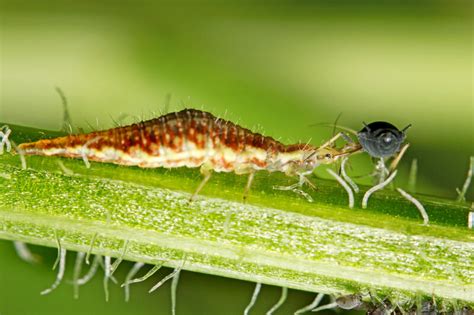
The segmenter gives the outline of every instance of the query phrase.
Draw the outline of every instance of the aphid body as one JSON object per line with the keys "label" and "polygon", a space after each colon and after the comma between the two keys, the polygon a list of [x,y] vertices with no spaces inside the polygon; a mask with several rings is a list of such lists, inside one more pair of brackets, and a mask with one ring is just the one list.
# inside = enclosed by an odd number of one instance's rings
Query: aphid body
{"label": "aphid body", "polygon": [[[254,133],[231,122],[217,118],[208,112],[191,109],[186,109],[181,111],[164,115],[158,118],[131,125],[86,134],[72,135],[20,144],[18,148],[23,154],[32,155],[61,156],[75,158],[85,158],[94,161],[149,168],[163,167],[167,168],[182,167],[201,167],[201,171],[206,177],[200,188],[210,176],[210,171],[225,172],[234,172],[238,174],[252,174],[257,170],[279,171],[291,176],[300,176],[300,183],[304,182],[303,177],[313,171],[318,165],[331,163],[350,152],[338,150],[327,145],[319,148],[308,144],[300,144],[286,145],[270,137]],[[247,186],[250,186],[250,177]]]}
{"label": "aphid body", "polygon": [[365,125],[363,129],[357,133],[358,139],[364,150],[372,157],[379,158],[391,157],[401,150],[400,148],[406,137],[405,131],[410,127],[410,125],[399,131],[398,128],[387,122],[377,121],[369,124],[363,124]]}

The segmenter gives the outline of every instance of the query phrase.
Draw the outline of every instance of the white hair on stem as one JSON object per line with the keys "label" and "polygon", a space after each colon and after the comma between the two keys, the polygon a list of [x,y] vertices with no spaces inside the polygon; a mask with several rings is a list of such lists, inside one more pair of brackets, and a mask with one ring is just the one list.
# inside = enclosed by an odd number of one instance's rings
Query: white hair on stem
{"label": "white hair on stem", "polygon": [[181,269],[179,269],[173,277],[172,279],[171,288],[171,305],[172,315],[176,315],[176,304],[177,288],[179,280]]}
{"label": "white hair on stem", "polygon": [[129,240],[126,240],[124,244],[124,246],[121,255],[115,260],[111,266],[111,267],[110,273],[111,277],[116,270],[120,264],[122,262],[128,248]]}
{"label": "white hair on stem", "polygon": [[124,287],[125,297],[125,302],[128,302],[130,299],[130,288],[129,283],[130,285],[131,280],[140,270],[145,264],[141,262],[136,262],[127,274],[125,280],[123,287]]}
{"label": "white hair on stem", "polygon": [[427,213],[423,205],[415,198],[400,188],[397,188],[397,191],[405,198],[414,204],[418,209],[423,219],[424,225],[428,225],[429,223],[429,218]]}
{"label": "white hair on stem", "polygon": [[13,244],[16,252],[19,257],[24,261],[31,264],[37,263],[40,261],[40,257],[32,253],[28,247],[26,243],[19,241],[13,241]]}
{"label": "white hair on stem", "polygon": [[131,284],[145,281],[147,279],[157,272],[163,265],[165,263],[163,262],[160,263],[154,266],[143,276],[138,278],[132,279],[123,283],[120,287],[124,287]]}
{"label": "white hair on stem", "polygon": [[282,290],[281,295],[278,301],[273,305],[269,311],[267,311],[266,315],[271,315],[283,305],[287,298],[288,292],[288,288],[286,287],[282,287]]}
{"label": "white hair on stem", "polygon": [[45,295],[48,294],[57,288],[60,284],[61,283],[64,276],[66,260],[66,249],[61,248],[59,251],[59,266],[57,276],[55,282],[48,288],[40,292],[41,295]]}
{"label": "white hair on stem", "polygon": [[296,311],[294,314],[295,315],[303,314],[304,313],[312,310],[319,305],[324,296],[324,294],[322,293],[318,293],[318,294],[313,301],[313,302],[306,306]]}
{"label": "white hair on stem", "polygon": [[259,282],[257,282],[255,286],[255,288],[252,294],[251,300],[245,309],[243,314],[246,315],[248,315],[250,311],[255,304],[261,289],[262,284]]}
{"label": "white hair on stem", "polygon": [[349,208],[353,208],[354,206],[354,195],[352,191],[350,186],[345,182],[343,178],[340,177],[340,176],[330,169],[327,169],[328,173],[332,175],[343,187],[346,191],[348,195],[349,201],[349,205],[348,203]]}
{"label": "white hair on stem", "polygon": [[83,252],[77,252],[76,254],[76,258],[74,266],[73,275],[73,282],[72,280],[73,286],[73,295],[75,299],[79,299],[79,285],[80,287],[79,280],[85,255],[85,253]]}
{"label": "white hair on stem", "polygon": [[474,167],[474,156],[471,156],[470,159],[469,167],[465,181],[461,190],[457,189],[458,195],[457,201],[460,202],[464,201],[465,199],[465,195],[471,183],[472,177],[473,177]]}
{"label": "white hair on stem", "polygon": [[347,161],[348,161],[348,157],[344,157],[342,160],[341,165],[341,174],[343,179],[351,186],[355,193],[357,193],[359,192],[359,188],[357,184],[348,176],[345,170],[345,166]]}
{"label": "white hair on stem", "polygon": [[108,284],[111,277],[111,257],[109,256],[104,256],[104,272],[103,285],[105,297],[105,301],[108,302],[109,298],[109,293]]}
{"label": "white hair on stem", "polygon": [[167,281],[172,278],[178,273],[180,272],[180,271],[183,267],[185,263],[185,259],[183,257],[181,264],[176,267],[171,273],[166,276],[149,290],[148,292],[150,293],[156,290],[157,289]]}
{"label": "white hair on stem", "polygon": [[87,263],[89,266],[90,261],[89,263],[89,258],[93,248],[93,246],[98,235],[97,231],[92,237],[87,253],[85,259],[86,265]]}
{"label": "white hair on stem", "polygon": [[99,255],[95,255],[93,260],[91,266],[86,274],[81,278],[77,280],[78,285],[80,286],[85,284],[91,280],[95,275],[99,266],[101,260],[101,256]]}
{"label": "white hair on stem", "polygon": [[384,188],[386,186],[391,182],[392,182],[395,177],[397,173],[397,170],[395,170],[389,177],[382,182],[374,186],[368,190],[366,192],[363,197],[362,204],[362,208],[367,208],[367,206],[368,200],[373,193]]}

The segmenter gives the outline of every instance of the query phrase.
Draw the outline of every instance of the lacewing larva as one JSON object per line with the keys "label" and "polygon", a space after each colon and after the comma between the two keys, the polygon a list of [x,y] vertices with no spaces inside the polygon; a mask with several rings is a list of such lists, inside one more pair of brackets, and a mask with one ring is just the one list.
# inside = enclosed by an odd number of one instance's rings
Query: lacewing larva
{"label": "lacewing larva", "polygon": [[232,172],[249,175],[244,194],[244,200],[247,195],[256,171],[282,172],[289,176],[299,176],[298,184],[287,186],[289,190],[304,194],[299,188],[305,183],[312,185],[306,177],[319,165],[332,163],[344,156],[360,151],[360,145],[351,142],[339,150],[333,147],[340,134],[334,137],[320,147],[316,147],[309,144],[296,144],[286,145],[270,137],[253,132],[229,121],[218,118],[207,112],[193,109],[185,109],[178,112],[170,113],[154,119],[126,126],[83,134],[72,135],[20,144],[17,149],[23,154],[30,155],[61,156],[108,163],[149,168],[199,167],[204,177],[191,199],[196,196],[211,176],[212,171],[221,172]]}

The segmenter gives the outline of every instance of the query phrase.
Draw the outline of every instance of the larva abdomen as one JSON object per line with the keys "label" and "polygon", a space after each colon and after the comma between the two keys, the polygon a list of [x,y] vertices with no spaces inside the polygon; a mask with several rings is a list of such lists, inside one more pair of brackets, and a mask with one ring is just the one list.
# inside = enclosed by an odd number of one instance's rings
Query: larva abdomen
{"label": "larva abdomen", "polygon": [[208,162],[216,171],[231,171],[240,166],[235,164],[256,164],[258,169],[266,167],[267,155],[289,148],[270,137],[265,137],[228,121],[218,119],[209,113],[191,109],[187,109],[176,113],[171,113],[158,118],[135,124],[87,134],[72,135],[53,139],[21,144],[19,148],[24,154],[41,155],[53,155],[77,158],[84,157],[93,161],[106,162],[125,165],[137,165],[143,167],[178,167],[183,166],[196,167]]}

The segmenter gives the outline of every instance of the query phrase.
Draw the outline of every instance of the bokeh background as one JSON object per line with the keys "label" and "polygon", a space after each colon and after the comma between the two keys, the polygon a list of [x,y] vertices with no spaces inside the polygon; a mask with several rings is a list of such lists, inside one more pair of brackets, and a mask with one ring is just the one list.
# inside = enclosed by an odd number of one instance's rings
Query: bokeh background
{"label": "bokeh background", "polygon": [[[286,142],[311,141],[315,146],[331,136],[332,129],[316,124],[332,123],[341,112],[340,124],[359,130],[363,121],[386,120],[401,128],[411,123],[408,138],[411,146],[402,163],[397,185],[404,187],[411,159],[418,158],[418,192],[451,198],[456,196],[455,188],[462,186],[468,167],[468,159],[474,152],[473,54],[472,1],[279,1],[271,4],[246,1],[1,1],[0,121],[57,130],[62,124],[62,104],[54,88],[59,86],[66,94],[74,126],[86,129],[111,127],[118,118],[128,122],[154,117],[167,110],[171,111],[188,107],[201,108]],[[170,314],[169,284],[155,294],[146,294],[152,282],[132,287],[132,301],[125,303],[120,288],[113,288],[110,303],[104,301],[100,277],[82,289],[80,300],[73,300],[71,286],[65,283],[49,296],[43,297],[38,294],[54,280],[55,272],[49,271],[55,256],[54,250],[32,247],[43,256],[43,264],[31,266],[17,259],[10,242],[2,241],[0,245],[0,314]],[[242,314],[255,285],[246,282],[183,272],[178,291],[178,314]],[[313,300],[314,294],[290,290],[289,300],[278,314],[289,314]],[[262,314],[279,298],[280,288],[265,286],[253,314]],[[368,174],[372,166],[366,155],[354,157],[352,175]],[[127,268],[122,266],[118,273],[119,278],[124,276]],[[473,199],[472,187],[467,198]]]}

